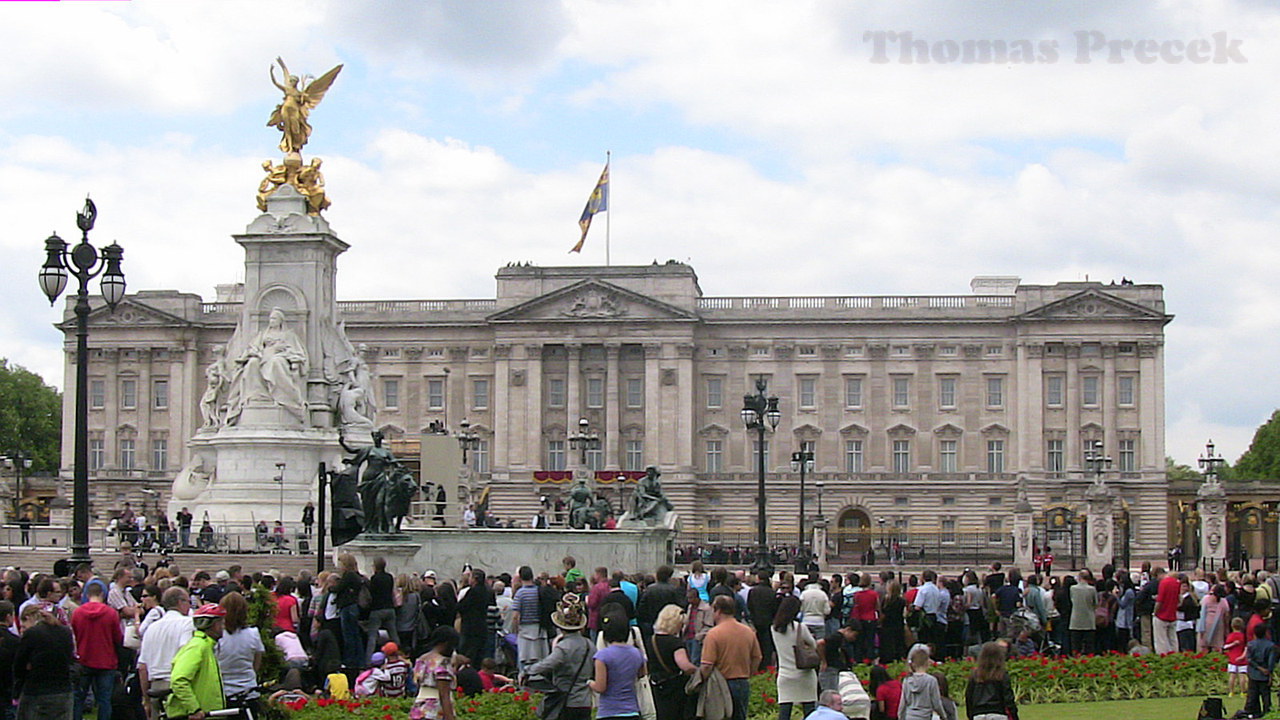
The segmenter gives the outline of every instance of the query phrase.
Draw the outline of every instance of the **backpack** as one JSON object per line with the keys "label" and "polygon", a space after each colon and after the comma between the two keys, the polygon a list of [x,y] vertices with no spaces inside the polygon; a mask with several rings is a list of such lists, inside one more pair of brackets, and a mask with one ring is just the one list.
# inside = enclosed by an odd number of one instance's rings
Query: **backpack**
{"label": "backpack", "polygon": [[1107,628],[1111,626],[1111,620],[1112,610],[1111,605],[1112,599],[1110,595],[1106,594],[1099,598],[1099,601],[1095,609],[1095,628]]}
{"label": "backpack", "polygon": [[1197,716],[1197,720],[1222,720],[1227,717],[1223,701],[1220,697],[1206,697],[1203,701]]}

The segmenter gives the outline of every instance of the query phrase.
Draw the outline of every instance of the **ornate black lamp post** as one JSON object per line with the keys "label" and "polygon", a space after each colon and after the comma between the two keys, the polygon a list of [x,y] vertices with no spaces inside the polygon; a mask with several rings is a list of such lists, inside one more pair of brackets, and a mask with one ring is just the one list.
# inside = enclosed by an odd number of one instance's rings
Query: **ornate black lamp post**
{"label": "ornate black lamp post", "polygon": [[765,483],[765,436],[767,431],[775,429],[780,422],[781,414],[778,408],[778,397],[765,397],[766,381],[762,378],[756,380],[756,395],[744,395],[744,405],[740,413],[747,430],[756,430],[758,443],[757,454],[757,546],[756,555],[752,568],[756,571],[772,571],[773,567],[767,542]]}
{"label": "ornate black lamp post", "polygon": [[1218,479],[1218,468],[1226,462],[1224,457],[1215,454],[1215,445],[1211,439],[1206,444],[1206,454],[1198,459],[1198,464],[1205,476],[1207,482],[1212,483],[1216,483]]}
{"label": "ornate black lamp post", "polygon": [[90,562],[88,488],[88,317],[90,309],[88,286],[90,280],[101,274],[100,289],[107,304],[113,311],[125,294],[125,279],[121,268],[123,249],[115,242],[102,249],[101,256],[88,239],[88,232],[93,229],[97,213],[95,204],[87,198],[83,210],[77,214],[77,226],[82,232],[82,240],[68,251],[67,243],[54,233],[46,241],[47,258],[39,273],[40,287],[52,305],[67,287],[69,271],[78,281],[78,291],[74,311],[77,327],[74,443],[73,498],[72,563]]}
{"label": "ornate black lamp post", "polygon": [[1103,441],[1100,440],[1086,441],[1086,449],[1084,453],[1084,459],[1087,469],[1094,474],[1095,482],[1100,482],[1104,472],[1109,469],[1112,463],[1112,458],[1105,454]]}
{"label": "ornate black lamp post", "polygon": [[590,429],[588,418],[580,418],[578,425],[578,432],[568,436],[570,447],[580,451],[580,466],[585,467],[587,463],[587,451],[599,450],[601,442],[599,435],[595,430]]}
{"label": "ornate black lamp post", "polygon": [[815,483],[817,490],[818,512],[819,518],[825,521],[825,516],[823,510],[823,505],[822,503],[825,484],[823,480],[819,480]]}
{"label": "ornate black lamp post", "polygon": [[454,437],[458,442],[462,452],[462,462],[465,467],[467,465],[469,452],[478,448],[481,440],[480,435],[470,430],[471,426],[468,420],[464,418],[460,424],[460,430],[454,433]]}
{"label": "ornate black lamp post", "polygon": [[12,522],[18,522],[21,518],[21,505],[23,490],[23,476],[24,470],[30,469],[33,463],[32,459],[26,456],[21,450],[11,455],[0,458],[7,465],[15,470],[15,481],[12,514],[13,512]]}
{"label": "ornate black lamp post", "polygon": [[793,472],[798,471],[800,476],[799,525],[796,562],[795,567],[797,572],[808,572],[810,555],[806,550],[807,546],[805,530],[805,514],[806,472],[812,471],[814,464],[814,455],[812,451],[803,450],[792,453],[791,464]]}

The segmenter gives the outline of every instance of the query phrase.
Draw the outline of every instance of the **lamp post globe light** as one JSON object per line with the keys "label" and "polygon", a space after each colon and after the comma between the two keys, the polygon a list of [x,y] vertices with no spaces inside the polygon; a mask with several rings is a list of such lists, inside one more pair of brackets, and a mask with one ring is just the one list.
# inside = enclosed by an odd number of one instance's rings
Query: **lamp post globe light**
{"label": "lamp post globe light", "polygon": [[1198,459],[1198,464],[1208,483],[1216,483],[1218,480],[1218,468],[1226,462],[1222,456],[1215,453],[1215,443],[1210,438],[1206,445],[1206,454]]}
{"label": "lamp post globe light", "polygon": [[1094,474],[1096,482],[1100,482],[1104,472],[1109,469],[1112,464],[1112,458],[1103,452],[1104,444],[1101,440],[1086,441],[1086,449],[1084,453],[1084,460],[1087,468]]}
{"label": "lamp post globe light", "polygon": [[105,301],[112,311],[125,296],[125,278],[121,268],[123,249],[115,242],[99,251],[89,242],[88,234],[95,224],[97,212],[95,204],[87,197],[84,207],[77,215],[77,225],[83,234],[80,242],[68,250],[67,243],[55,233],[46,240],[47,258],[38,275],[41,289],[53,305],[68,285],[68,272],[79,282],[74,310],[77,332],[73,472],[73,513],[71,555],[71,563],[90,562],[88,488],[88,352],[89,281],[101,275],[100,288]]}
{"label": "lamp post globe light", "polygon": [[765,392],[767,385],[763,378],[757,378],[756,383],[756,395],[744,395],[744,404],[740,414],[746,428],[757,432],[757,547],[752,569],[757,572],[772,572],[773,568],[767,541],[765,485],[765,432],[776,429],[781,419],[777,397],[766,397]]}
{"label": "lamp post globe light", "polygon": [[587,467],[587,452],[599,450],[601,442],[598,432],[590,428],[590,424],[588,418],[580,418],[578,425],[578,432],[567,437],[571,448],[579,450],[580,456],[580,466]]}
{"label": "lamp post globe light", "polygon": [[798,471],[800,476],[799,515],[799,525],[795,568],[798,573],[808,572],[810,557],[810,553],[806,552],[807,546],[807,540],[805,532],[805,515],[806,473],[812,471],[814,466],[814,452],[806,450],[792,452],[791,467],[794,472]]}

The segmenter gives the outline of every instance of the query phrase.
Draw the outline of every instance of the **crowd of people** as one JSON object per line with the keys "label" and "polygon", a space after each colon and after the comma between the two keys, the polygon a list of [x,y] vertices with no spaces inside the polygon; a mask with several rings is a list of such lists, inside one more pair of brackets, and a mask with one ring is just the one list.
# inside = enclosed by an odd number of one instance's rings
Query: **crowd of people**
{"label": "crowd of people", "polygon": [[[1269,676],[1279,654],[1271,639],[1280,623],[1280,577],[1270,573],[1173,573],[1146,564],[1132,571],[1108,567],[1046,577],[993,566],[954,574],[884,572],[794,575],[786,571],[753,574],[693,562],[685,572],[663,565],[650,574],[600,567],[585,571],[569,556],[555,569],[524,567],[495,575],[467,566],[453,579],[430,570],[393,576],[379,557],[366,569],[345,553],[332,571],[291,575],[270,571],[180,569],[164,556],[151,568],[127,548],[105,576],[87,564],[67,569],[66,577],[7,568],[0,591],[0,620],[11,632],[0,634],[0,708],[9,718],[79,718],[93,705],[100,720],[193,718],[224,707],[315,694],[414,697],[412,720],[455,720],[454,697],[515,683],[544,693],[542,718],[554,720],[631,717],[679,720],[695,717],[746,720],[749,677],[768,666],[777,668],[778,720],[789,720],[795,710],[821,717],[841,708],[842,674],[860,663],[872,665],[867,692],[875,718],[956,718],[957,705],[934,661],[968,655],[977,661],[964,692],[963,708],[970,718],[1017,719],[1017,708],[1004,664],[1008,657],[1117,651],[1141,654],[1193,649],[1226,653],[1230,692],[1247,693],[1246,712],[1261,714],[1270,710]],[[269,596],[276,613],[266,629],[247,622],[254,593]],[[268,643],[280,648],[284,661],[268,678],[262,662]],[[910,672],[893,678],[886,666],[904,660]]]}

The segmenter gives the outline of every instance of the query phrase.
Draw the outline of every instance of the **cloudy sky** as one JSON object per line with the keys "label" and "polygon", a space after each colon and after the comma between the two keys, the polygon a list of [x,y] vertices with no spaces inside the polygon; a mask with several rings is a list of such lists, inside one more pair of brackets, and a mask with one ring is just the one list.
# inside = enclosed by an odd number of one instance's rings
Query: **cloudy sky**
{"label": "cloudy sky", "polygon": [[[1173,321],[1167,335],[1168,453],[1191,462],[1210,435],[1232,461],[1246,448],[1254,428],[1277,407],[1280,310],[1277,196],[1280,192],[1279,9],[1261,0],[1018,2],[1002,0],[529,2],[137,0],[97,2],[7,2],[0,12],[0,246],[0,353],[62,385],[61,337],[34,280],[50,230],[74,237],[74,213],[89,191],[99,206],[98,240],[123,244],[131,289],[179,289],[212,298],[214,284],[242,279],[242,254],[228,237],[252,220],[261,160],[277,156],[278,132],[264,126],[278,95],[266,73],[277,54],[295,71],[317,75],[341,62],[346,68],[312,119],[315,130],[306,154],[324,156],[333,228],[353,247],[340,261],[339,294],[347,299],[492,297],[494,271],[510,260],[546,265],[604,263],[603,233],[593,232],[580,259],[566,254],[576,239],[578,215],[609,150],[613,151],[612,256],[615,265],[673,258],[694,264],[706,294],[964,294],[973,275],[1016,275],[1031,283],[1124,277],[1163,284]],[[1003,42],[1004,56],[982,56],[982,41]]]}

